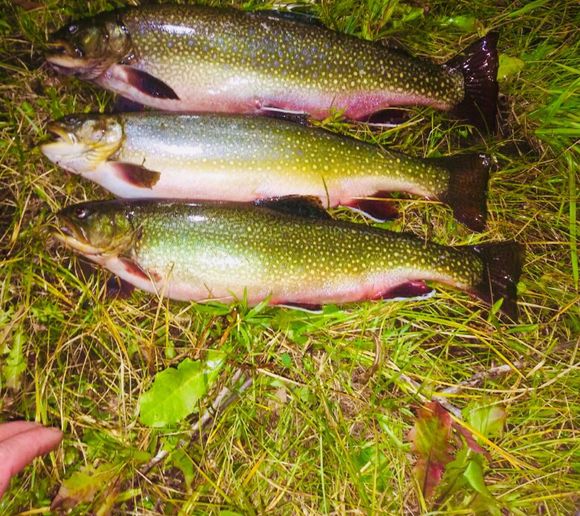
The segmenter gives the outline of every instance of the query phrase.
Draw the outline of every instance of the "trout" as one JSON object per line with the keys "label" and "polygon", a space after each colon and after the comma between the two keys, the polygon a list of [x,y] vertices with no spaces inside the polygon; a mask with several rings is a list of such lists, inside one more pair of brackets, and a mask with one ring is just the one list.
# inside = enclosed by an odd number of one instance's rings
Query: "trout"
{"label": "trout", "polygon": [[327,208],[344,205],[363,211],[375,219],[383,220],[397,214],[392,204],[380,199],[388,192],[400,191],[449,204],[457,219],[472,229],[480,231],[486,227],[486,194],[489,172],[489,159],[483,155],[469,155],[444,158],[417,159],[321,129],[284,120],[243,115],[198,115],[145,112],[107,115],[71,115],[48,126],[56,138],[40,148],[47,157],[65,169],[95,182],[122,198],[175,198],[244,201],[291,195],[317,196]]}
{"label": "trout", "polygon": [[517,316],[516,286],[521,270],[521,251],[518,243],[504,242],[474,246],[450,247],[424,241],[412,235],[332,219],[317,200],[300,197],[288,197],[251,203],[178,201],[174,200],[116,200],[82,203],[65,208],[58,213],[59,227],[56,236],[68,246],[138,288],[177,300],[230,302],[244,299],[251,306],[265,300],[274,305],[286,305],[312,308],[325,303],[345,303],[365,300],[423,296],[432,290],[425,282],[437,282],[466,291],[489,304],[502,300],[501,311],[515,321]]}
{"label": "trout", "polygon": [[498,89],[496,78],[498,66],[497,33],[490,33],[467,48],[464,52],[442,65],[416,58],[371,42],[330,30],[302,15],[272,11],[245,12],[237,9],[187,5],[148,5],[106,12],[65,26],[51,37],[46,59],[57,72],[87,80],[140,104],[167,111],[224,112],[234,113],[299,112],[320,120],[339,111],[348,119],[367,120],[374,114],[393,106],[423,105],[446,111],[454,111],[484,132],[495,130]]}

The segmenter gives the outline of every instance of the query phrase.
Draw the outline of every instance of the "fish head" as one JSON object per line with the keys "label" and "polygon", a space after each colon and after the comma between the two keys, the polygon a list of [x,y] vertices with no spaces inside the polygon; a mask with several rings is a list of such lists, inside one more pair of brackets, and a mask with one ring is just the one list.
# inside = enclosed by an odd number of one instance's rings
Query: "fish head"
{"label": "fish head", "polygon": [[81,174],[94,171],[99,165],[112,158],[121,146],[124,135],[123,126],[119,116],[111,115],[87,115],[78,114],[67,116],[48,125],[47,130],[52,134],[52,140],[39,146],[46,157],[68,171]]}
{"label": "fish head", "polygon": [[58,224],[55,234],[56,238],[72,249],[96,261],[101,257],[127,255],[132,247],[137,233],[131,221],[131,213],[125,209],[122,201],[98,201],[78,204],[64,208],[57,214]]}
{"label": "fish head", "polygon": [[87,80],[95,79],[104,73],[111,65],[129,57],[131,53],[131,39],[127,30],[120,18],[107,14],[69,24],[57,31],[50,37],[47,45],[46,60],[58,72],[65,75],[72,75]]}

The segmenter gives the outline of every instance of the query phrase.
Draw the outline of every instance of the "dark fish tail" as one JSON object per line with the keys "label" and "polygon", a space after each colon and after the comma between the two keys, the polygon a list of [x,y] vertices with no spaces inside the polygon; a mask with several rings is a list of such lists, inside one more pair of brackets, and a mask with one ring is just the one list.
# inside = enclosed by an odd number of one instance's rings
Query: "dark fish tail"
{"label": "dark fish tail", "polygon": [[521,274],[523,259],[523,249],[521,245],[512,241],[469,246],[482,260],[484,264],[484,271],[480,282],[471,289],[471,294],[491,305],[500,299],[503,299],[500,311],[512,321],[517,322],[518,317],[517,296],[517,284]]}
{"label": "dark fish tail", "polygon": [[449,69],[461,71],[464,78],[464,99],[454,110],[458,116],[472,124],[483,133],[494,133],[497,123],[497,113],[498,91],[497,74],[499,63],[498,53],[496,47],[499,36],[497,32],[489,32],[486,36],[475,42],[461,53],[450,60],[444,66]]}
{"label": "dark fish tail", "polygon": [[487,213],[487,191],[491,162],[489,157],[483,154],[471,154],[441,158],[431,158],[436,164],[449,170],[450,176],[448,190],[439,199],[449,205],[453,210],[455,218],[474,231],[483,231],[486,225]]}

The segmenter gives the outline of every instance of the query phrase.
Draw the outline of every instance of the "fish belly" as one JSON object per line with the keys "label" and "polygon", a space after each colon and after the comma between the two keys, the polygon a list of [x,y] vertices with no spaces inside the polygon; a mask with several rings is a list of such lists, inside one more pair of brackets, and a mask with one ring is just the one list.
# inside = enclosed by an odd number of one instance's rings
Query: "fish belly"
{"label": "fish belly", "polygon": [[148,270],[149,281],[131,273],[122,261],[111,259],[105,265],[110,271],[139,288],[157,295],[180,301],[210,302],[215,301],[227,303],[245,300],[251,307],[267,299],[273,305],[295,304],[300,305],[319,305],[331,303],[340,304],[381,298],[400,285],[416,279],[417,271],[392,270],[356,278],[346,278],[340,282],[331,281],[314,285],[298,284],[293,286],[278,284],[265,285],[240,283],[235,277],[223,278],[213,281],[201,280],[185,280],[177,273],[154,270]]}
{"label": "fish belly", "polygon": [[260,12],[250,13],[234,10],[220,10],[197,6],[153,6],[125,12],[123,16],[124,25],[131,36],[133,54],[121,63],[112,66],[96,80],[103,86],[134,100],[159,109],[175,111],[258,113],[274,110],[309,113],[313,118],[323,118],[334,112],[342,112],[349,118],[358,119],[394,105],[421,104],[447,110],[461,101],[464,96],[462,75],[431,63],[395,52],[378,45],[316,26],[284,20]]}
{"label": "fish belly", "polygon": [[341,194],[333,189],[330,198],[324,188],[324,181],[320,180],[316,183],[305,178],[286,174],[278,174],[274,167],[248,170],[232,167],[177,166],[160,167],[152,166],[151,170],[160,171],[159,180],[149,188],[127,180],[119,171],[123,163],[107,162],[100,165],[96,170],[83,174],[85,178],[94,181],[118,197],[125,198],[166,198],[248,202],[268,198],[292,195],[316,196],[330,206],[338,205]]}
{"label": "fish belly", "polygon": [[318,91],[295,89],[291,83],[282,92],[278,89],[269,89],[264,78],[249,79],[231,78],[222,82],[175,82],[168,76],[166,81],[178,95],[178,99],[155,98],[132,86],[126,78],[126,66],[112,65],[108,71],[96,80],[99,85],[133,101],[164,111],[179,111],[250,114],[267,114],[278,111],[292,113],[304,113],[315,119],[323,119],[334,114],[341,114],[347,118],[355,120],[362,120],[377,112],[393,106],[424,105],[443,110],[450,110],[452,105],[429,97],[393,91],[369,91],[359,90],[350,92]]}

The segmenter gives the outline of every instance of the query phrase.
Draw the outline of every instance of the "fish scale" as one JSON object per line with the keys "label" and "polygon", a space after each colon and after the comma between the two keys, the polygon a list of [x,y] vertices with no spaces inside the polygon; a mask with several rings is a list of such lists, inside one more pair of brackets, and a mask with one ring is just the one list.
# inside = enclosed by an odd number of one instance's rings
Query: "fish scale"
{"label": "fish scale", "polygon": [[341,303],[383,297],[398,297],[402,287],[405,298],[430,291],[423,281],[434,281],[467,291],[489,302],[504,298],[504,312],[515,318],[515,287],[521,266],[519,245],[507,242],[478,246],[450,247],[422,240],[413,235],[334,220],[312,200],[298,197],[261,203],[195,202],[167,200],[120,200],[86,203],[66,208],[59,214],[63,228],[59,238],[89,258],[113,271],[122,278],[147,290],[176,299],[197,301],[246,299],[252,305],[267,299],[273,304],[302,304]]}
{"label": "fish scale", "polygon": [[486,156],[469,155],[435,159],[419,159],[304,124],[265,117],[242,115],[201,115],[144,112],[109,115],[72,115],[48,126],[59,140],[42,145],[43,152],[52,160],[65,168],[97,182],[120,197],[162,197],[246,201],[289,195],[315,195],[327,206],[347,205],[362,210],[379,220],[394,215],[394,208],[383,200],[365,202],[364,197],[384,196],[391,192],[405,192],[425,198],[444,202],[452,207],[457,218],[473,229],[480,230],[485,226],[486,193],[490,162]]}
{"label": "fish scale", "polygon": [[[164,6],[150,9],[129,11],[121,17],[131,37],[136,54],[135,66],[157,77],[172,78],[166,82],[178,89],[180,83],[188,84],[193,91],[210,86],[241,85],[254,74],[260,74],[260,89],[274,97],[289,88],[299,97],[304,89],[322,92],[329,90],[338,95],[360,89],[382,91],[386,90],[418,97],[428,97],[442,106],[452,106],[462,98],[463,78],[459,72],[449,73],[430,63],[415,60],[398,55],[362,40],[353,39],[331,31],[321,32],[319,27],[302,24],[293,24],[256,13],[252,15],[234,10],[223,11],[218,18],[214,10],[201,7]],[[183,31],[184,23],[193,16],[196,25],[188,25]],[[248,38],[253,38],[254,44],[247,44]]]}
{"label": "fish scale", "polygon": [[[447,189],[450,173],[445,168],[361,142],[339,136],[329,132],[275,119],[255,119],[247,117],[231,117],[183,115],[176,116],[159,114],[121,116],[125,137],[124,144],[110,159],[121,162],[142,163],[154,170],[178,166],[225,170],[231,170],[233,174],[262,173],[271,180],[279,174],[291,182],[305,180],[316,185],[321,192],[326,187],[332,190],[346,177],[383,177],[388,174],[393,182],[407,183],[414,182],[416,191],[434,197]],[[292,194],[292,186],[288,185],[275,192],[270,192],[272,196]]]}
{"label": "fish scale", "polygon": [[53,35],[47,59],[57,71],[85,78],[137,102],[163,110],[180,111],[246,113],[254,114],[275,111],[304,112],[319,120],[337,112],[351,119],[363,120],[391,106],[425,105],[444,110],[454,110],[482,129],[494,130],[497,107],[497,52],[495,48],[497,35],[491,34],[477,41],[460,56],[441,66],[374,43],[333,31],[288,15],[266,11],[248,12],[202,6],[149,5],[103,13],[94,18],[74,23]]}
{"label": "fish scale", "polygon": [[[481,275],[483,268],[481,260],[451,248],[425,243],[415,237],[330,221],[297,221],[291,217],[266,210],[247,209],[242,206],[231,209],[173,205],[176,212],[168,222],[161,217],[144,214],[138,223],[141,235],[135,244],[133,257],[144,269],[171,276],[173,281],[190,281],[197,278],[216,284],[224,278],[235,278],[247,287],[256,282],[269,285],[275,297],[279,298],[289,290],[295,291],[326,288],[330,285],[339,287],[345,281],[363,285],[369,285],[368,278],[381,275],[386,270],[415,269],[420,277],[426,271],[434,279],[439,276],[462,288],[474,283]],[[199,224],[192,224],[192,220],[199,220]]]}

